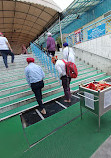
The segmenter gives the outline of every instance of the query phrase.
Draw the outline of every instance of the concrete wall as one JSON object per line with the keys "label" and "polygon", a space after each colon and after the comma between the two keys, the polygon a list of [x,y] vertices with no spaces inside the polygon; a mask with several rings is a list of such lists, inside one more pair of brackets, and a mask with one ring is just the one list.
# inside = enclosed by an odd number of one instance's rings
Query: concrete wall
{"label": "concrete wall", "polygon": [[80,44],[74,46],[75,50],[76,56],[87,63],[88,63],[94,67],[103,71],[104,72],[105,72],[109,75],[111,75],[111,34],[107,35],[88,41],[84,42]]}
{"label": "concrete wall", "polygon": [[83,42],[74,46],[75,47],[81,49],[85,51],[87,51],[94,54],[98,55],[102,57],[107,58],[111,60],[111,34],[108,35],[107,35],[94,39],[89,41]]}

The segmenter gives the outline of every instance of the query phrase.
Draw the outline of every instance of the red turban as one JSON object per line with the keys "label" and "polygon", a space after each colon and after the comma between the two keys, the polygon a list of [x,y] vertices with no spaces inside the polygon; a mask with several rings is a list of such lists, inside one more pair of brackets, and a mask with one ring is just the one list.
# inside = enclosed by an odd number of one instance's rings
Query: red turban
{"label": "red turban", "polygon": [[30,62],[34,62],[34,58],[29,57],[28,59],[27,57],[27,62],[29,63]]}
{"label": "red turban", "polygon": [[3,33],[1,31],[0,34],[1,35],[3,36]]}

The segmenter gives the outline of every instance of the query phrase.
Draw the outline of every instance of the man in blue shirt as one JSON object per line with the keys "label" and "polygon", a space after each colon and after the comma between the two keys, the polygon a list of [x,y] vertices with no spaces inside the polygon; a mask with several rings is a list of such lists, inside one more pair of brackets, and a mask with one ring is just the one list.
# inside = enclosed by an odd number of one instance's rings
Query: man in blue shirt
{"label": "man in blue shirt", "polygon": [[28,65],[25,69],[25,73],[26,79],[28,83],[35,95],[37,101],[39,105],[38,109],[40,110],[42,114],[46,114],[46,111],[42,102],[42,88],[44,87],[44,83],[43,80],[45,77],[45,75],[41,67],[35,64],[34,62],[34,58],[27,58]]}

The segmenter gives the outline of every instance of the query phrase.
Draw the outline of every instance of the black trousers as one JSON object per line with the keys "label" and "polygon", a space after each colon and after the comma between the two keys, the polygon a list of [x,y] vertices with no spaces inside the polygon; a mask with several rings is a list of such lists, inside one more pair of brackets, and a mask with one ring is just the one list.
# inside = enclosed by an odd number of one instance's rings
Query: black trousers
{"label": "black trousers", "polygon": [[67,75],[61,77],[63,89],[64,89],[65,98],[66,100],[70,100],[71,98],[70,88],[70,84],[71,78],[66,76]]}
{"label": "black trousers", "polygon": [[7,56],[10,55],[12,57],[11,61],[13,64],[14,60],[14,54],[9,50],[0,50],[1,54],[3,58],[4,63],[6,68],[8,68],[7,60]]}
{"label": "black trousers", "polygon": [[42,102],[42,88],[44,87],[44,83],[43,80],[35,83],[31,83],[31,88],[35,95],[37,101],[39,105],[38,110],[42,111],[41,110],[45,107],[44,106]]}

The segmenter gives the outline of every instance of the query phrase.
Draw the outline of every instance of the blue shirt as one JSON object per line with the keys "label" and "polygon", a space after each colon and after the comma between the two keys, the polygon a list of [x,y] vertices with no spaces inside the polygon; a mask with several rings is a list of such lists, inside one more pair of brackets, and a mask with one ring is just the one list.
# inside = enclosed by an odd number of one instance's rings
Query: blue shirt
{"label": "blue shirt", "polygon": [[40,66],[36,65],[37,64],[30,62],[32,63],[28,63],[30,64],[25,68],[25,73],[26,79],[30,87],[31,83],[35,83],[40,81],[44,79],[42,78],[45,78],[45,74]]}

